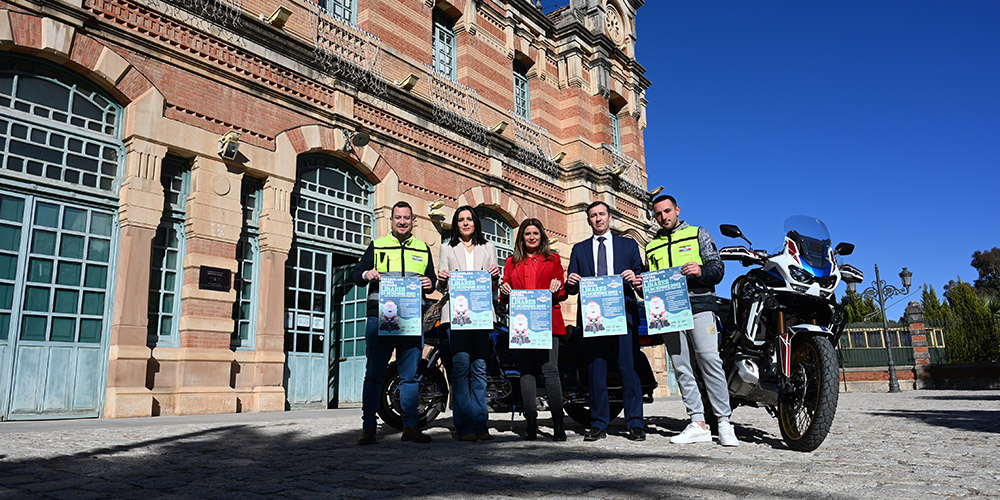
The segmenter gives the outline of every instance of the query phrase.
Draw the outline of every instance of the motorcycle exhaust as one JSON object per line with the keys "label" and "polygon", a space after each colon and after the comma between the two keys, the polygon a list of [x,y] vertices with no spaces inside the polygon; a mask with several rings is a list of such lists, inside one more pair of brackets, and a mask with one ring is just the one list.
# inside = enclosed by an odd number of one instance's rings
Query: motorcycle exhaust
{"label": "motorcycle exhaust", "polygon": [[777,404],[777,387],[772,383],[768,383],[760,381],[760,371],[756,362],[748,357],[736,361],[728,376],[730,393],[734,396],[751,401],[761,402],[767,404]]}

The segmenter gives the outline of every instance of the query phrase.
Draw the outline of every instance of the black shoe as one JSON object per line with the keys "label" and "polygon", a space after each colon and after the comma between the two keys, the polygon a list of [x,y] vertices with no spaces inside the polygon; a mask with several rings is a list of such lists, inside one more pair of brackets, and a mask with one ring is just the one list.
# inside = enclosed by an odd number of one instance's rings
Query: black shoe
{"label": "black shoe", "polygon": [[565,432],[563,420],[559,419],[554,421],[553,428],[553,438],[552,438],[554,442],[563,442],[567,440],[567,437]]}
{"label": "black shoe", "polygon": [[376,444],[376,429],[366,429],[368,428],[362,430],[361,437],[357,440],[357,445],[369,445]]}
{"label": "black shoe", "polygon": [[646,433],[642,427],[634,427],[629,430],[627,438],[632,441],[646,441]]}
{"label": "black shoe", "polygon": [[419,429],[416,427],[405,427],[401,437],[401,441],[419,443],[429,443],[432,441],[431,437],[425,434]]}
{"label": "black shoe", "polygon": [[584,437],[584,442],[590,442],[599,440],[607,437],[606,431],[598,428],[590,428],[585,432]]}
{"label": "black shoe", "polygon": [[537,439],[538,426],[537,425],[537,412],[534,415],[526,413],[525,416],[527,425],[525,434],[524,439],[529,441],[533,441]]}

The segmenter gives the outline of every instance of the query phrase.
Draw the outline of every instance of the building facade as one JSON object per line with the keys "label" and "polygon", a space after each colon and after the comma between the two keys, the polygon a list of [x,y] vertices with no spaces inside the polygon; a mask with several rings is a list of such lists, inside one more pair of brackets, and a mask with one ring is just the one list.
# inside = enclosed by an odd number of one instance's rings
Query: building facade
{"label": "building facade", "polygon": [[[548,14],[529,0],[297,0],[0,0],[0,419],[139,416],[319,408],[359,404],[364,367],[364,292],[349,282],[350,271],[371,239],[389,231],[389,209],[397,200],[409,201],[418,219],[414,234],[436,250],[457,206],[477,206],[501,259],[511,252],[518,222],[529,216],[541,219],[566,259],[571,243],[589,235],[584,208],[595,199],[609,203],[616,218],[614,230],[643,242],[650,237],[643,142],[646,79],[635,57],[635,15],[643,0],[577,0]],[[651,357],[664,376],[662,348]],[[576,312],[572,304],[565,312],[571,324]]]}

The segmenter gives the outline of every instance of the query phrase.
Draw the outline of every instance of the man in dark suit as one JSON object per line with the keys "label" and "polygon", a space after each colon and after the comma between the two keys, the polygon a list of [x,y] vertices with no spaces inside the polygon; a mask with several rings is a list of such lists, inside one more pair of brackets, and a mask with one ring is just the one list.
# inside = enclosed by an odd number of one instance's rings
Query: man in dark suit
{"label": "man in dark suit", "polygon": [[[634,366],[634,360],[638,352],[638,309],[632,284],[643,267],[638,245],[634,240],[614,235],[610,231],[612,217],[607,203],[597,201],[587,207],[588,223],[594,232],[592,237],[574,245],[571,254],[566,289],[569,294],[578,293],[581,277],[620,275],[624,281],[626,318],[628,327],[625,335],[594,337],[584,339],[584,349],[587,362],[590,390],[589,398],[592,426],[585,432],[584,441],[595,441],[606,437],[610,416],[607,382],[609,362],[616,361],[623,382],[625,415],[629,439],[637,441],[645,440],[642,403],[642,391],[641,382]],[[577,325],[582,326],[582,303],[578,308]]]}

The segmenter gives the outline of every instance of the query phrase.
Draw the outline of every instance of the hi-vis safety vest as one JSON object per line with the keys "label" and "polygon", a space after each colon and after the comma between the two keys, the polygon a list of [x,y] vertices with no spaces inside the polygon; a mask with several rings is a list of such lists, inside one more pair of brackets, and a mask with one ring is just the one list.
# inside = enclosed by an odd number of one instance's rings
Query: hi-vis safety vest
{"label": "hi-vis safety vest", "polygon": [[658,236],[646,245],[646,254],[650,271],[679,266],[689,262],[693,262],[702,265],[700,250],[698,239],[699,227],[695,226],[688,226],[665,236]]}
{"label": "hi-vis safety vest", "polygon": [[373,268],[381,274],[388,273],[396,273],[400,276],[411,275],[424,275],[430,259],[429,247],[423,242],[412,237],[401,244],[394,235],[390,234],[373,241],[375,264]]}

